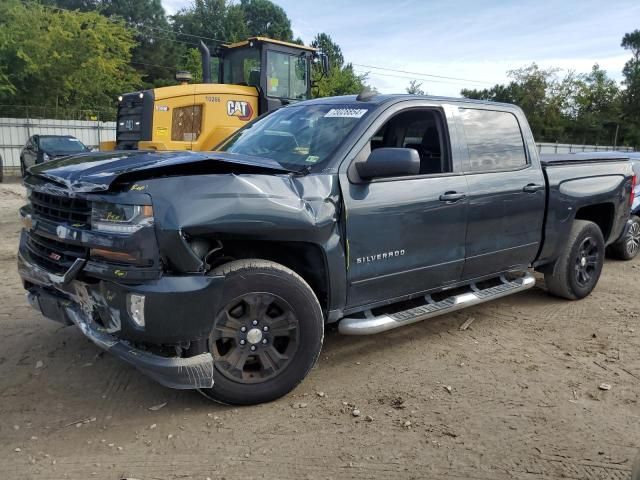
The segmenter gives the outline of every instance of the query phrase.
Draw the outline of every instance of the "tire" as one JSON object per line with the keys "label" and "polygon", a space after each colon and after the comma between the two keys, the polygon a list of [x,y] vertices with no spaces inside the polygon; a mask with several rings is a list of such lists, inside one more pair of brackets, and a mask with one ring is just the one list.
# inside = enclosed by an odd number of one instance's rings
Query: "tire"
{"label": "tire", "polygon": [[275,262],[256,259],[234,261],[217,267],[210,273],[225,276],[224,289],[218,312],[214,312],[213,328],[208,343],[208,348],[214,358],[214,384],[212,388],[199,390],[209,399],[225,404],[248,405],[272,401],[285,395],[295,388],[306,376],[318,359],[322,347],[324,332],[324,319],[319,302],[310,286],[295,272]]}
{"label": "tire", "polygon": [[632,223],[629,228],[626,235],[618,241],[610,246],[608,250],[612,257],[621,260],[630,260],[636,257],[640,251],[640,217],[632,215],[631,220]]}
{"label": "tire", "polygon": [[604,262],[605,248],[603,236],[599,227],[593,222],[582,220],[574,220],[567,242],[558,259],[552,273],[545,274],[545,282],[550,293],[556,296],[572,300],[584,298],[592,292],[596,285],[600,276]]}

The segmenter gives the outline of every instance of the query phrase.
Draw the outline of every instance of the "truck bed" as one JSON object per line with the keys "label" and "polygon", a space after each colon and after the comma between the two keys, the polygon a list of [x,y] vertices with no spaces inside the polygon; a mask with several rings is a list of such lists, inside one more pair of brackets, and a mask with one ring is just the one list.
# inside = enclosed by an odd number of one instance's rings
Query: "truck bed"
{"label": "truck bed", "polygon": [[544,166],[567,165],[589,163],[616,162],[619,161],[628,161],[630,157],[618,152],[592,152],[594,153],[566,154],[541,154],[540,157],[541,164]]}

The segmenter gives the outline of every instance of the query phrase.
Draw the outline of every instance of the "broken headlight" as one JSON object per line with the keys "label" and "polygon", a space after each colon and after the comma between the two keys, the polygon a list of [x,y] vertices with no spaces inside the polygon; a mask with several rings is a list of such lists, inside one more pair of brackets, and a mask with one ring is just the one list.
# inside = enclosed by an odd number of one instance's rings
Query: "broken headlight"
{"label": "broken headlight", "polygon": [[130,205],[95,202],[92,207],[91,226],[92,230],[102,232],[120,234],[128,234],[133,233],[144,227],[153,225],[154,221],[152,205]]}

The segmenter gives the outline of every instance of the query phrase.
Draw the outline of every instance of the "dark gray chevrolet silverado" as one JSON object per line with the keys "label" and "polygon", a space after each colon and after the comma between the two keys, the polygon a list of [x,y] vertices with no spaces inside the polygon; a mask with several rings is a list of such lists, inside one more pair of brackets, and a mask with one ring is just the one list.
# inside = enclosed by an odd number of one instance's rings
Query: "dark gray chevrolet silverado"
{"label": "dark gray chevrolet silverado", "polygon": [[579,299],[591,293],[600,276],[606,246],[621,238],[629,215],[634,177],[627,159],[586,157],[578,161],[559,157],[542,164],[529,127],[521,110],[511,105],[432,97],[367,95],[319,99],[287,106],[247,125],[212,152],[120,152],[85,154],[32,167],[25,179],[29,202],[20,212],[24,223],[19,250],[19,269],[30,303],[50,319],[78,326],[87,337],[164,385],[175,388],[198,389],[211,399],[239,405],[269,401],[287,393],[305,377],[319,356],[326,324],[337,323],[342,334],[357,335],[377,333],[533,287],[532,269],[544,273],[547,290],[566,299]]}

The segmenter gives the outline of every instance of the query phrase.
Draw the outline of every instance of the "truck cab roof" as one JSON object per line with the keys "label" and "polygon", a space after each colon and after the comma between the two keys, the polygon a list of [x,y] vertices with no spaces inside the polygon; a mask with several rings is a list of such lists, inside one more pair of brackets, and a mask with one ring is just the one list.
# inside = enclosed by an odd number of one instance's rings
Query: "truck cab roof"
{"label": "truck cab roof", "polygon": [[365,100],[358,100],[358,95],[349,95],[318,98],[305,101],[294,104],[295,105],[320,105],[335,104],[346,105],[346,104],[379,106],[385,104],[392,104],[409,100],[417,100],[441,103],[464,103],[482,105],[488,105],[496,107],[500,107],[500,109],[520,109],[516,105],[507,103],[470,99],[459,97],[450,97],[407,94],[374,94],[367,96]]}

